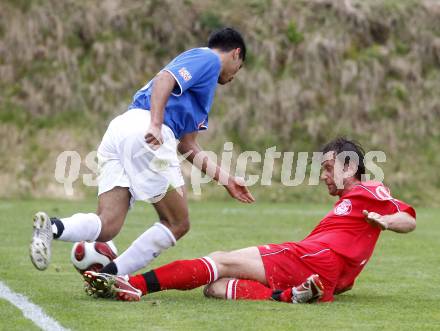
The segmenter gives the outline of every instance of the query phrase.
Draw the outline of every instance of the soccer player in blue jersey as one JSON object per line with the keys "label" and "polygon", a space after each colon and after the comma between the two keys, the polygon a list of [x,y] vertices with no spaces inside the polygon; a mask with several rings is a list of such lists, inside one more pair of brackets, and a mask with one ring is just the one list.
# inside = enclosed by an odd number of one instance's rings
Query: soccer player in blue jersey
{"label": "soccer player in blue jersey", "polygon": [[179,55],[161,70],[152,80],[136,93],[128,111],[112,120],[97,151],[99,172],[98,183],[98,207],[96,213],[78,213],[66,218],[49,218],[45,212],[38,212],[34,217],[34,228],[30,251],[31,260],[37,269],[44,270],[50,263],[52,239],[74,242],[85,240],[90,241],[109,241],[119,233],[131,205],[135,200],[151,201],[158,214],[158,221],[137,238],[128,249],[101,271],[110,274],[130,274],[146,266],[165,249],[175,245],[176,241],[188,232],[190,226],[184,182],[180,169],[177,151],[185,155],[189,161],[223,185],[232,197],[244,203],[250,203],[255,200],[241,179],[232,176],[208,158],[196,141],[198,132],[208,128],[208,118],[217,85],[230,83],[241,67],[246,56],[246,46],[240,33],[230,27],[213,32],[209,38],[207,47],[191,49]]}

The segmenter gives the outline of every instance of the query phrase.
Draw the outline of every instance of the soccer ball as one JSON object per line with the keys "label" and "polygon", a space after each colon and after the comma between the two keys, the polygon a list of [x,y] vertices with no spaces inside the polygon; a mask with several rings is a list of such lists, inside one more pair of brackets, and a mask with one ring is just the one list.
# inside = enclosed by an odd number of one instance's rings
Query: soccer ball
{"label": "soccer ball", "polygon": [[73,245],[71,253],[71,260],[75,268],[82,274],[86,271],[90,270],[93,271],[99,271],[106,265],[112,261],[117,257],[117,249],[112,241],[104,242],[92,242],[80,241],[82,242],[77,242]]}

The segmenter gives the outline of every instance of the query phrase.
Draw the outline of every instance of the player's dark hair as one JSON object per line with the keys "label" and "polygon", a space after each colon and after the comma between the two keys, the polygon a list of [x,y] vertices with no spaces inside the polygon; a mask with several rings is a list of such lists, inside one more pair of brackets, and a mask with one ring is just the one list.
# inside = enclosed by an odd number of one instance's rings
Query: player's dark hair
{"label": "player's dark hair", "polygon": [[[357,141],[353,140],[346,139],[345,137],[339,137],[331,141],[321,148],[321,152],[324,154],[331,151],[334,151],[336,155],[337,155],[343,152],[353,152],[357,154],[359,159],[358,167],[354,177],[361,180],[363,174],[365,174],[365,170],[364,157],[365,153],[363,148]],[[345,159],[345,165],[350,162],[348,155]]]}
{"label": "player's dark hair", "polygon": [[230,27],[226,27],[215,31],[209,36],[208,43],[208,48],[216,48],[222,51],[230,51],[237,48],[240,48],[240,58],[245,62],[246,54],[246,46],[243,38],[241,34],[236,30]]}

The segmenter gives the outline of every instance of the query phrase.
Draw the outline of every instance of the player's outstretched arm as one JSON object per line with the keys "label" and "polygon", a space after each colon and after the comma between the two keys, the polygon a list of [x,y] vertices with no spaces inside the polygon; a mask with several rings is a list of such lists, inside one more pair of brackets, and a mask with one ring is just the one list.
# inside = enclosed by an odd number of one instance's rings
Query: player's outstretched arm
{"label": "player's outstretched arm", "polygon": [[155,77],[151,99],[151,107],[150,111],[151,115],[151,120],[149,128],[145,136],[145,141],[150,145],[157,148],[163,143],[163,140],[161,132],[161,128],[163,123],[164,117],[164,109],[170,95],[176,83],[175,79],[170,73],[166,71],[162,71]]}
{"label": "player's outstretched arm", "polygon": [[381,215],[377,213],[364,210],[363,213],[367,222],[381,228],[381,230],[390,230],[399,233],[407,233],[413,231],[416,227],[416,222],[414,217],[409,214],[405,212],[398,212],[394,214],[388,215]]}
{"label": "player's outstretched arm", "polygon": [[203,172],[224,186],[230,195],[241,202],[246,203],[251,203],[255,201],[255,199],[246,187],[243,179],[231,176],[219,166],[209,158],[208,154],[204,152],[196,140],[197,132],[193,132],[183,136],[178,146],[178,151],[183,155],[185,155],[186,159]]}

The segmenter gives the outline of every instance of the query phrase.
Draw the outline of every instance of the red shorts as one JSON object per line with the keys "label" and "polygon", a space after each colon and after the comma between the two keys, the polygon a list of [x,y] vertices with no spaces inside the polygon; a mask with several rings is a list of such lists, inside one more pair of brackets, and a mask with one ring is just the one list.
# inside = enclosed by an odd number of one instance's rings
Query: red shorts
{"label": "red shorts", "polygon": [[263,245],[258,247],[265,269],[266,278],[269,285],[272,289],[284,290],[288,288],[300,285],[312,274],[318,274],[324,286],[324,294],[320,301],[333,301],[333,293],[343,266],[343,262],[332,250],[317,243],[307,243],[303,242],[299,243],[288,242],[281,244],[273,244]]}

